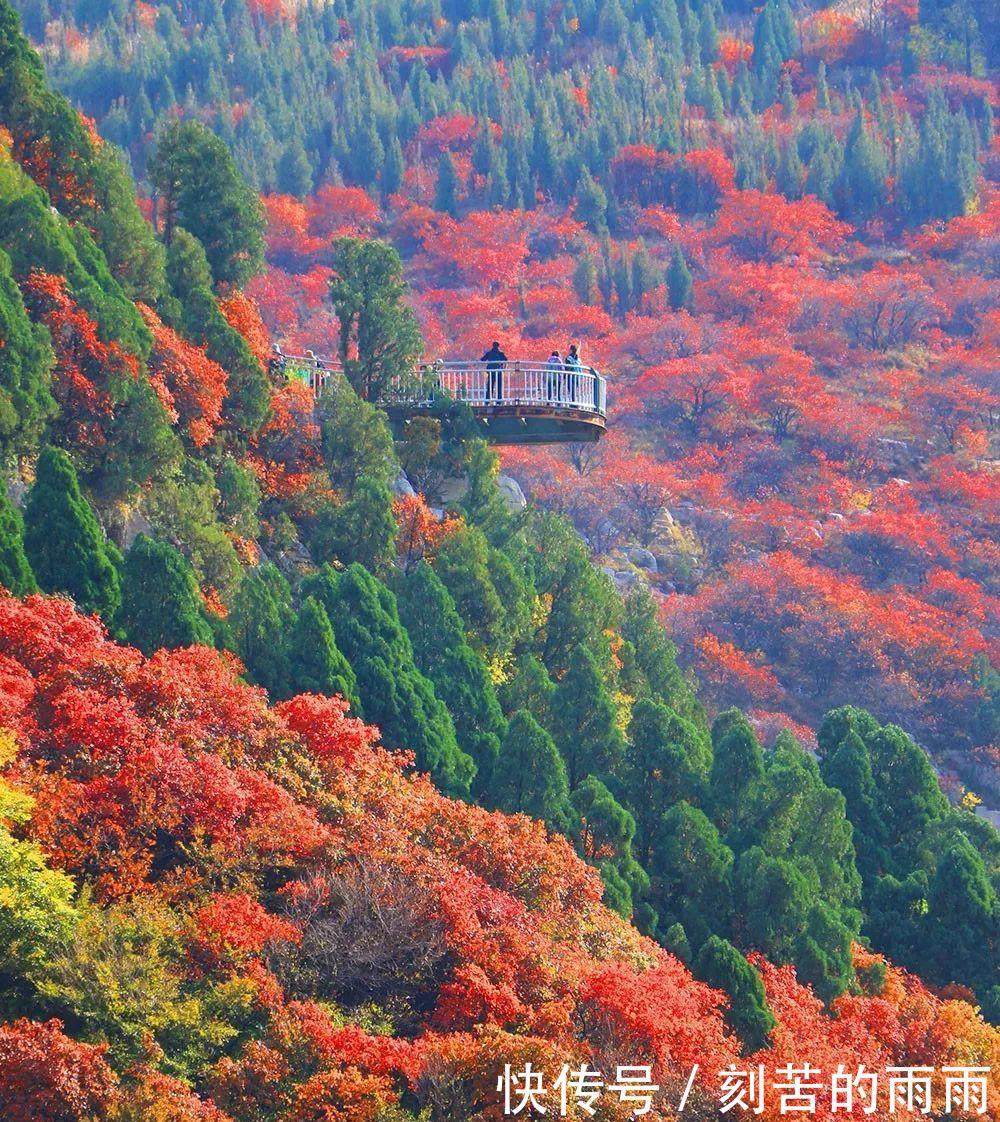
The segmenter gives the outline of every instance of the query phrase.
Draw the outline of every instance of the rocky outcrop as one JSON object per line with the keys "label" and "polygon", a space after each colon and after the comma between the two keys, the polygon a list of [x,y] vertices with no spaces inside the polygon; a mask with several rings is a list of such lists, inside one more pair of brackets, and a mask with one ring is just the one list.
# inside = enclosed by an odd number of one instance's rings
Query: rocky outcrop
{"label": "rocky outcrop", "polygon": [[500,473],[497,477],[497,486],[512,511],[517,512],[523,510],[527,507],[527,500],[520,485],[514,478]]}

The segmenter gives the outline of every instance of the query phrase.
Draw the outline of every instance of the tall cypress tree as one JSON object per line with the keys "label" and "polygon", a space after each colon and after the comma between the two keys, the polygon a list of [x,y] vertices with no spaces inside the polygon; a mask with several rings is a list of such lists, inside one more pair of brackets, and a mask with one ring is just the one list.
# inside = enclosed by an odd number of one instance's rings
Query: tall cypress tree
{"label": "tall cypress tree", "polygon": [[24,528],[22,516],[18,510],[11,502],[4,489],[0,486],[0,585],[15,596],[22,597],[37,591],[37,585],[24,550]]}
{"label": "tall cypress tree", "polygon": [[577,216],[598,236],[608,236],[608,197],[601,185],[595,180],[587,168],[584,168],[577,184],[576,195]]}
{"label": "tall cypress tree", "polygon": [[328,695],[340,694],[356,709],[359,704],[356,676],[347,660],[337,647],[329,617],[323,605],[314,596],[306,596],[298,613],[288,639],[288,692],[301,693],[308,692]]}
{"label": "tall cypress tree", "polygon": [[555,831],[569,834],[574,818],[574,810],[570,799],[565,766],[552,739],[528,712],[519,709],[512,717],[503,740],[489,790],[489,799],[494,806],[509,813],[523,813],[542,821]]}
{"label": "tall cypress tree", "polygon": [[888,161],[883,147],[867,126],[863,112],[859,110],[852,123],[845,146],[843,167],[835,191],[839,212],[853,222],[863,222],[871,219],[885,203],[887,195]]}
{"label": "tall cypress tree", "polygon": [[796,200],[802,197],[805,174],[805,169],[799,156],[796,140],[792,137],[782,148],[776,175],[776,187],[787,199]]}
{"label": "tall cypress tree", "polygon": [[445,705],[436,695],[432,682],[417,669],[410,640],[399,618],[396,596],[360,564],[353,564],[340,574],[327,565],[303,583],[303,593],[321,601],[333,626],[335,641],[350,663],[356,676],[363,718],[379,726],[387,747],[413,750],[418,767],[429,772],[444,792],[467,796],[475,771],[475,763],[458,747],[454,725]]}
{"label": "tall cypress tree", "polygon": [[692,277],[682,249],[679,245],[675,245],[666,277],[669,302],[674,311],[686,310],[692,311],[694,295]]}
{"label": "tall cypress tree", "polygon": [[30,451],[35,447],[47,418],[56,412],[56,404],[50,392],[49,371],[53,358],[45,327],[32,323],[25,309],[20,291],[12,276],[10,257],[0,248],[0,340],[4,341],[0,349],[0,460],[5,466],[16,456]]}
{"label": "tall cypress tree", "polygon": [[24,510],[25,534],[25,552],[36,580],[44,592],[69,594],[81,611],[99,613],[107,622],[113,619],[120,603],[119,552],[107,541],[94,513],[81,491],[75,469],[68,455],[60,449],[45,445],[37,461],[35,482],[28,494]]}
{"label": "tall cypress tree", "polygon": [[963,213],[974,194],[978,167],[975,155],[975,141],[965,113],[950,114],[942,90],[931,90],[924,115],[920,122],[919,137],[915,144],[912,140],[904,148],[899,180],[900,204],[909,222],[917,223],[938,218],[948,218]]}
{"label": "tall cypress tree", "polygon": [[521,655],[516,662],[513,675],[500,689],[499,697],[505,712],[509,714],[519,709],[526,709],[544,726],[548,725],[551,704],[555,689],[555,685],[540,660],[535,655]]}
{"label": "tall cypress tree", "polygon": [[654,874],[652,885],[653,905],[659,909],[661,929],[665,929],[675,922],[682,924],[690,947],[696,952],[710,935],[728,932],[732,919],[732,873],[734,861],[733,851],[723,842],[716,828],[702,811],[682,800],[667,810],[658,824],[653,860],[649,865]]}
{"label": "tall cypress tree", "polygon": [[565,762],[570,789],[574,789],[589,775],[607,775],[619,768],[624,750],[624,739],[617,722],[617,709],[605,685],[595,658],[587,648],[581,645],[572,652],[566,673],[557,686],[552,703],[552,734]]}
{"label": "tall cypress tree", "polygon": [[251,681],[265,688],[274,697],[286,696],[289,688],[289,666],[285,638],[291,630],[295,617],[291,604],[291,590],[285,578],[273,564],[265,563],[257,568],[245,572],[231,604],[229,621],[237,653],[243,662]]}
{"label": "tall cypress tree", "polygon": [[[600,868],[605,885],[605,903],[627,919],[631,918],[650,887],[649,877],[635,859],[632,847],[635,830],[634,818],[598,778],[591,776],[582,782],[572,794],[570,799],[581,821],[577,841],[580,853]],[[647,922],[653,917],[646,913],[642,918]]]}
{"label": "tall cypress tree", "polygon": [[658,833],[663,812],[680,799],[695,801],[703,798],[710,757],[702,734],[660,701],[643,697],[635,705],[631,716],[623,776],[625,800],[637,821],[636,853],[643,864],[648,865]]}
{"label": "tall cypress tree", "polygon": [[829,111],[831,107],[829,91],[826,74],[826,66],[824,61],[820,60],[817,70],[816,87],[816,109],[823,111]]}
{"label": "tall cypress tree", "polygon": [[744,715],[732,708],[720,715],[713,724],[712,733],[713,759],[711,773],[711,787],[715,821],[725,833],[735,825],[742,808],[754,802],[757,786],[764,780],[764,765],[763,754],[755,733]]}
{"label": "tall cypress tree", "polygon": [[996,965],[1000,954],[1000,902],[981,856],[966,837],[954,830],[949,844],[939,863],[931,884],[928,924],[930,937],[927,955],[935,980],[942,984],[959,981],[963,977],[973,976],[979,992],[985,993],[997,983]]}
{"label": "tall cypress tree", "polygon": [[597,272],[593,257],[589,250],[585,250],[576,263],[573,274],[573,283],[576,294],[580,301],[585,304],[593,303],[597,287]]}
{"label": "tall cypress tree", "polygon": [[206,618],[197,582],[190,565],[182,555],[168,543],[156,541],[144,534],[139,534],[125,556],[122,581],[122,602],[117,618],[129,642],[137,646],[147,655],[158,649],[213,644],[213,632]]}
{"label": "tall cypress tree", "polygon": [[453,600],[440,579],[424,560],[401,581],[398,598],[400,618],[410,637],[417,667],[433,682],[436,692],[448,707],[453,719],[459,746],[475,761],[477,767],[476,790],[482,792],[489,784],[506,725],[492,681],[482,657],[471,648]]}
{"label": "tall cypress tree", "polygon": [[374,572],[381,572],[388,566],[392,557],[397,528],[392,509],[392,497],[386,485],[380,480],[362,476],[357,482],[352,496],[344,503],[326,508],[319,516],[309,545],[315,561],[321,563],[335,558],[344,564],[359,563]]}
{"label": "tall cypress tree", "polygon": [[845,799],[848,815],[853,826],[858,865],[864,879],[872,878],[887,865],[888,857],[886,850],[887,829],[879,811],[876,786],[869,752],[860,735],[852,728],[834,749],[822,758],[821,772],[824,782],[840,790]]}
{"label": "tall cypress tree", "polygon": [[177,227],[183,227],[203,244],[216,283],[243,284],[263,267],[265,218],[259,199],[243,180],[231,155],[224,143],[200,122],[189,120],[172,124],[159,138],[154,155],[149,160],[149,175],[158,191],[166,242],[170,244]]}
{"label": "tall cypress tree", "polygon": [[441,155],[438,165],[438,172],[434,204],[434,210],[453,216],[457,214],[458,175],[453,155],[446,151]]}
{"label": "tall cypress tree", "polygon": [[694,972],[699,979],[727,994],[730,1000],[725,1016],[727,1021],[743,1042],[746,1053],[769,1047],[769,1035],[777,1023],[766,1002],[766,996],[761,976],[739,951],[729,941],[713,935],[704,945],[695,963]]}
{"label": "tall cypress tree", "polygon": [[762,110],[773,103],[777,94],[778,78],[783,57],[778,42],[775,13],[775,4],[770,0],[762,9],[755,24],[753,40],[752,69],[754,80],[754,107]]}

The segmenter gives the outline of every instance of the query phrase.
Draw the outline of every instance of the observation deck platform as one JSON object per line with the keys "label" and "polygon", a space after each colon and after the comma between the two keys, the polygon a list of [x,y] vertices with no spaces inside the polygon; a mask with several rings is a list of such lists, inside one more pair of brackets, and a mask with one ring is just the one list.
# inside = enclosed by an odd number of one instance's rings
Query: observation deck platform
{"label": "observation deck platform", "polygon": [[[607,379],[591,367],[552,367],[540,362],[512,360],[499,365],[484,362],[444,361],[418,366],[411,377],[401,379],[384,390],[378,402],[394,424],[401,425],[413,417],[428,414],[447,401],[463,402],[470,408],[484,436],[491,444],[510,445],[595,442],[606,432],[607,402]],[[341,363],[310,354],[294,356],[277,353],[271,364],[308,384],[318,399],[331,378],[344,377]]]}

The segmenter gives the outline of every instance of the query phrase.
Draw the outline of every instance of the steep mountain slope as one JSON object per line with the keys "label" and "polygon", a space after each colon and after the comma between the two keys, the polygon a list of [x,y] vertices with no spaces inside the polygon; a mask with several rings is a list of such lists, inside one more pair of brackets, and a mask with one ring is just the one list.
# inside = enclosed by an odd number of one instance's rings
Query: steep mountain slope
{"label": "steep mountain slope", "polygon": [[[531,1062],[551,1080],[566,1062],[611,1071],[618,1062],[654,1063],[663,1088],[651,1117],[669,1119],[694,1063],[701,1070],[689,1111],[710,1118],[723,1070],[737,1061],[738,1044],[723,1023],[720,994],[693,980],[682,965],[600,904],[600,880],[562,840],[548,840],[541,825],[447,801],[425,780],[403,776],[406,761],[377,747],[373,730],[345,715],[339,701],[304,694],[269,710],[262,693],[239,681],[227,659],[203,647],[144,656],[110,642],[95,621],[79,616],[62,600],[0,600],[5,778],[0,783],[4,821],[20,823],[18,841],[0,825],[0,854],[23,870],[18,901],[0,907],[0,923],[16,937],[4,947],[5,1002],[17,995],[18,1012],[64,1020],[0,1024],[0,1103],[11,1122],[65,1119],[400,1119],[420,1116],[442,1122],[503,1117],[495,1080],[504,1065]],[[778,1018],[771,1049],[740,1064],[811,1061],[825,1071],[906,1064],[997,1064],[1000,1040],[962,1000],[934,998],[916,981],[859,951],[864,977],[878,981],[880,997],[844,996],[829,1016],[792,975],[761,962],[767,998]],[[91,888],[73,904],[67,872]],[[631,1116],[609,1091],[606,1118]],[[824,1090],[816,1118],[840,1117]]]}
{"label": "steep mountain slope", "polygon": [[[497,1117],[496,1076],[503,1063],[658,1061],[668,1118],[692,1063],[704,1069],[697,1109],[710,1117],[718,1072],[742,1053],[773,1065],[794,1061],[807,1041],[813,1064],[993,1062],[997,1037],[972,1002],[995,1019],[1000,841],[968,804],[951,806],[913,739],[856,708],[837,708],[818,723],[818,763],[788,731],[765,737],[735,708],[709,720],[642,584],[623,600],[569,520],[531,505],[512,511],[498,487],[496,458],[474,436],[466,409],[448,406],[395,434],[363,391],[437,345],[424,291],[415,300],[430,334],[422,343],[397,251],[365,236],[381,216],[362,190],[332,185],[308,203],[255,199],[225,145],[192,119],[164,129],[147,164],[157,190],[154,226],[143,217],[116,154],[49,88],[8,4],[0,1],[0,440],[12,498],[0,499],[0,716],[0,922],[9,934],[0,975],[0,1105],[15,1118],[385,1119]],[[430,267],[413,248],[443,231],[473,269],[489,232],[537,223],[518,269],[585,234],[556,208],[450,217],[402,198],[389,206],[413,276]],[[303,384],[267,367],[270,339],[253,300],[239,289],[263,263],[266,212],[272,251],[302,271],[293,285],[276,270],[253,281],[273,323],[345,339],[349,363],[317,404]],[[923,975],[935,993],[859,945],[859,936]],[[466,488],[445,515],[428,504],[461,476]],[[733,661],[721,643],[706,649],[708,671]],[[635,511],[660,507],[636,476]],[[489,268],[509,267],[507,240],[486,255]]]}
{"label": "steep mountain slope", "polygon": [[333,349],[337,329],[321,304],[334,231],[387,233],[405,255],[430,356],[468,357],[500,335],[508,352],[538,358],[581,338],[586,357],[614,373],[612,439],[586,455],[509,458],[538,499],[570,514],[596,551],[621,572],[633,547],[653,547],[664,616],[686,663],[701,669],[713,704],[752,707],[762,728],[785,720],[815,731],[824,710],[851,699],[904,726],[935,752],[959,798],[962,785],[996,803],[998,608],[995,488],[997,392],[996,163],[993,123],[998,35],[995,4],[883,3],[864,10],[709,3],[446,4],[438,7],[346,2],[317,7],[244,4],[119,8],[67,2],[22,5],[58,81],[145,172],[149,134],[176,114],[207,120],[266,194],[272,272],[254,287],[271,329],[295,348]]}

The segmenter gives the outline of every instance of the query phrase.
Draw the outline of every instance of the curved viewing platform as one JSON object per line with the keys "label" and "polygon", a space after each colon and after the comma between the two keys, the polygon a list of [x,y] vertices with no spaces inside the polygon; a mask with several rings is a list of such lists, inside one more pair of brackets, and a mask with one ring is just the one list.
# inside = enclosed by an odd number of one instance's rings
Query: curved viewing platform
{"label": "curved viewing platform", "polygon": [[[432,410],[444,400],[461,401],[469,406],[489,441],[499,444],[523,444],[597,441],[605,431],[607,410],[607,380],[591,367],[551,366],[544,362],[511,360],[499,364],[482,361],[444,361],[418,366],[411,378],[401,379],[382,394],[379,403],[395,422],[404,423],[411,417]],[[343,376],[342,364],[310,354],[295,356],[276,353],[273,362],[291,376],[306,381],[319,399],[329,378]]]}

